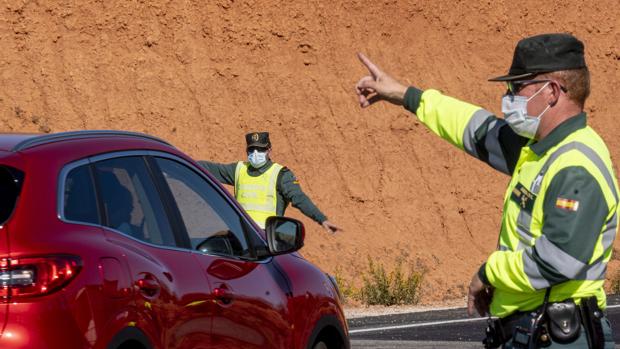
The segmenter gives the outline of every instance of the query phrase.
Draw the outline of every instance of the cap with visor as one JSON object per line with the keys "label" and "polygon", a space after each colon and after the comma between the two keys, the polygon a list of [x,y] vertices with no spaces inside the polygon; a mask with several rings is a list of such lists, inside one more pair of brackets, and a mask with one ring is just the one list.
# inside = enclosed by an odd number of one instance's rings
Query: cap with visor
{"label": "cap with visor", "polygon": [[250,133],[248,133],[245,137],[247,146],[245,147],[248,148],[252,147],[263,148],[267,148],[271,147],[271,145],[268,132],[254,132]]}
{"label": "cap with visor", "polygon": [[556,71],[582,68],[586,67],[584,55],[584,46],[582,42],[572,35],[563,33],[555,33],[551,34],[544,34],[530,37],[520,40],[515,49],[513,59],[508,74],[489,79],[489,81],[511,81],[528,79],[539,74]]}

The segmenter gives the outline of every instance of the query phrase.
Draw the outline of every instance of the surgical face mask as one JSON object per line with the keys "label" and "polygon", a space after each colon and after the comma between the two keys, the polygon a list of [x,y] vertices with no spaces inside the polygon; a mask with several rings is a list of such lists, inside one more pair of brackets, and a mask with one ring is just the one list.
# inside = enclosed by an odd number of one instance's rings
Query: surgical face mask
{"label": "surgical face mask", "polygon": [[527,113],[527,106],[528,102],[543,90],[549,83],[548,81],[545,85],[529,98],[522,96],[507,94],[502,97],[502,111],[504,114],[504,119],[516,134],[531,139],[535,138],[536,133],[539,127],[542,116],[550,107],[549,105],[537,116],[529,116]]}
{"label": "surgical face mask", "polygon": [[260,152],[257,150],[253,150],[252,152],[248,152],[248,160],[251,166],[258,169],[259,168],[263,166],[267,161],[267,152]]}

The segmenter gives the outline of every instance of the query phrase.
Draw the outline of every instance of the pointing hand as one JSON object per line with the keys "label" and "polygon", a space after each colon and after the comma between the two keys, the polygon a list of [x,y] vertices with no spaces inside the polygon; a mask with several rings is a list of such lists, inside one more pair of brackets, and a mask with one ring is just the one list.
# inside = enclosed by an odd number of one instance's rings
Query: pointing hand
{"label": "pointing hand", "polygon": [[321,224],[326,231],[331,234],[334,234],[339,231],[343,231],[343,229],[327,220]]}
{"label": "pointing hand", "polygon": [[363,109],[379,100],[385,100],[393,104],[402,105],[407,87],[396,80],[384,72],[367,58],[364,54],[358,52],[357,56],[366,67],[371,75],[362,77],[356,85],[356,92],[358,96],[360,105]]}

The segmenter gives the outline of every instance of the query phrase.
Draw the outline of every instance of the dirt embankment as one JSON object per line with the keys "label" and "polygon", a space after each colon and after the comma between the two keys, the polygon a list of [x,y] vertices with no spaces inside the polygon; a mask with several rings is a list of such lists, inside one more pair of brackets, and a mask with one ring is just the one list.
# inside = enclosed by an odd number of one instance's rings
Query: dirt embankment
{"label": "dirt embankment", "polygon": [[[53,132],[78,129],[127,129],[160,136],[196,158],[232,162],[244,157],[243,134],[254,129],[271,131],[275,160],[293,169],[304,189],[333,222],[344,227],[347,231],[332,237],[292,208],[288,213],[303,220],[309,227],[304,255],[327,271],[354,279],[370,257],[391,266],[399,259],[428,270],[423,302],[461,298],[471,276],[495,247],[500,218],[502,195],[508,179],[434,137],[402,108],[380,104],[361,111],[353,94],[354,83],[365,73],[354,54],[362,50],[386,70],[421,88],[435,88],[498,112],[503,87],[484,80],[507,70],[515,42],[524,36],[545,32],[571,31],[586,43],[587,59],[593,73],[593,91],[587,106],[590,123],[602,134],[617,161],[620,154],[617,87],[620,82],[620,10],[616,1],[523,1],[519,3],[500,1],[326,1],[304,2],[246,0],[182,1],[5,1],[0,9],[0,121],[4,132]],[[614,273],[618,264],[614,259],[610,269]]]}

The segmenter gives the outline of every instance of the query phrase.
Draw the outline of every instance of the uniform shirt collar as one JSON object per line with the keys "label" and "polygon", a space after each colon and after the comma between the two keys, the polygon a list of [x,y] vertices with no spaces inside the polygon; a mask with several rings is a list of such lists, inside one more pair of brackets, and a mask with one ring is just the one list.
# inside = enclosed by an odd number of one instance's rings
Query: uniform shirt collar
{"label": "uniform shirt collar", "polygon": [[564,121],[554,129],[543,139],[530,145],[530,149],[538,156],[542,156],[544,154],[551,148],[559,143],[570,134],[582,128],[586,127],[587,123],[585,111],[578,114]]}

